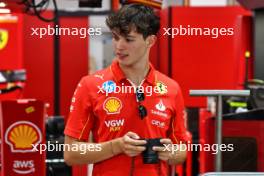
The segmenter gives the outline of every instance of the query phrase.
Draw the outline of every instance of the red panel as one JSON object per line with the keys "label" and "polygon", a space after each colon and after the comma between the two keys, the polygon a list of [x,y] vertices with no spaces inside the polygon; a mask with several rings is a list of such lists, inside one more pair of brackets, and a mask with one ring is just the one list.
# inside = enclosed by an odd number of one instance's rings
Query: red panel
{"label": "red panel", "polygon": [[219,36],[218,38],[214,38],[207,36],[184,35],[184,36],[177,35],[172,40],[172,77],[179,83],[182,88],[186,106],[191,107],[203,107],[206,105],[205,98],[189,97],[189,89],[238,89],[242,87],[244,79],[245,62],[244,53],[247,49],[251,49],[246,41],[250,41],[251,35],[245,26],[250,26],[249,20],[245,21],[245,16],[251,16],[250,12],[238,7],[193,7],[189,8],[183,7],[174,7],[172,10],[172,27],[179,27],[181,25],[185,27],[189,25],[192,27],[209,28],[223,28],[234,28],[234,35],[226,36]]}
{"label": "red panel", "polygon": [[[88,75],[88,61],[89,55],[88,50],[89,50],[88,46],[89,36],[85,38],[79,38],[82,36],[76,35],[70,36],[60,36],[60,62],[61,72],[60,99],[60,105],[61,113],[67,120],[71,99],[77,84],[82,76]],[[60,21],[61,27],[73,28],[77,28],[79,29],[84,28],[88,29],[89,25],[88,17],[61,17]],[[86,165],[84,166],[74,166],[72,172],[74,176],[87,176],[87,169]]]}
{"label": "red panel", "polygon": [[12,13],[13,12],[21,13],[25,11],[25,7],[21,2],[20,0],[1,0],[1,2],[5,2],[7,4],[6,8],[10,9]]}
{"label": "red panel", "polygon": [[168,26],[169,21],[168,14],[168,9],[163,9],[165,10],[160,10],[158,14],[161,20],[160,21],[160,31],[159,31],[156,43],[151,49],[150,56],[150,60],[154,67],[161,72],[167,75],[169,75],[169,71],[168,69],[169,65],[168,60],[169,62],[168,49],[168,45],[169,39],[168,41],[168,36],[164,35],[163,34],[162,30],[163,28]]}
{"label": "red panel", "polygon": [[[12,16],[5,19],[1,19],[0,22],[0,28],[2,35],[1,40],[5,40],[3,39],[7,37],[3,37],[4,34],[2,33],[4,30],[8,37],[7,38],[5,47],[2,48],[2,50],[0,46],[0,69],[3,70],[8,70],[19,69],[23,68],[23,64],[22,51],[23,47],[22,40],[22,31],[21,33],[23,19],[21,14],[12,14]],[[0,14],[1,18],[3,18],[3,15],[1,15]]]}
{"label": "red panel", "polygon": [[[88,44],[89,38],[80,38],[80,36],[61,36],[60,41],[60,62],[61,72],[60,99],[60,106],[61,114],[67,119],[69,111],[70,104],[72,96],[77,84],[83,75],[88,74],[88,61],[89,55],[88,50]],[[61,17],[60,21],[61,27],[66,27],[88,28],[88,17]],[[87,165],[84,166],[74,166],[72,172],[73,176],[87,176]]]}
{"label": "red panel", "polygon": [[163,34],[163,28],[167,28],[169,25],[169,17],[168,15],[169,9],[165,9],[161,11],[160,12],[160,28],[159,45],[159,50],[158,56],[159,62],[159,71],[167,75],[169,75],[169,69],[168,71],[169,65],[169,52],[168,50],[169,48],[168,43],[169,45],[169,40],[168,36],[164,35]]}
{"label": "red panel", "polygon": [[153,45],[150,51],[150,61],[155,68],[158,69],[158,52],[159,54],[158,45],[158,39],[154,46]]}
{"label": "red panel", "polygon": [[[82,36],[76,35],[72,35],[66,36],[60,36],[60,61],[61,73],[60,98],[61,96],[60,103],[61,115],[67,117],[68,115],[71,99],[72,96],[77,84],[82,76],[88,75],[88,57],[89,59],[88,46],[89,36],[83,38],[79,38]],[[88,23],[88,17],[61,17],[60,21],[61,27],[73,28],[77,28],[79,29],[83,28],[88,29],[89,24]]]}
{"label": "red panel", "polygon": [[[23,23],[23,16],[20,14],[13,14],[7,17],[5,19],[3,15],[0,15],[1,18],[0,23],[0,29],[1,33],[0,40],[1,40],[0,45],[0,70],[7,70],[22,69],[24,68],[23,61],[23,57],[22,53],[23,47],[22,38],[23,34],[21,32],[22,27]],[[8,100],[13,99],[20,98],[22,94],[20,89],[15,91],[3,94],[0,95],[0,100]],[[7,86],[6,82],[5,84],[0,84],[0,89],[5,89]]]}
{"label": "red panel", "polygon": [[[199,114],[199,145],[200,143],[203,147],[208,141],[206,140],[207,136],[207,128],[205,126],[207,119],[212,117],[213,116],[210,112],[205,109],[200,109]],[[206,159],[206,154],[208,154],[204,151],[200,151],[199,154],[199,172],[200,174],[204,173],[209,169],[207,168],[211,168],[212,171],[213,169],[213,162],[208,162]]]}
{"label": "red panel", "polygon": [[[157,70],[159,67],[159,57],[158,59],[159,55],[158,57],[159,51],[159,39],[157,36],[157,40],[154,46],[153,45],[150,51],[150,61]],[[159,16],[159,12],[158,10],[156,14]]]}
{"label": "red panel", "polygon": [[[244,16],[242,21],[241,28],[241,38],[242,44],[241,42],[242,51],[243,51],[247,50],[251,52],[251,56],[249,57],[248,68],[248,77],[249,79],[253,79],[254,73],[254,55],[253,38],[253,26],[250,24],[253,24],[253,18],[250,16]],[[244,57],[244,53],[240,52],[241,55],[239,56],[242,58]],[[245,71],[241,73],[243,76]],[[244,64],[244,63],[245,62],[241,63]]]}
{"label": "red panel", "polygon": [[[46,23],[40,20],[35,16],[21,15],[21,19],[23,18],[23,26],[21,25],[15,28],[16,32],[22,37],[16,37],[19,42],[23,41],[24,50],[15,48],[17,47],[12,47],[8,54],[14,55],[20,53],[21,57],[20,61],[15,63],[8,61],[6,65],[10,65],[14,68],[21,68],[17,66],[24,60],[25,68],[27,72],[27,79],[23,97],[30,98],[36,98],[44,101],[50,104],[50,108],[48,110],[48,115],[53,115],[54,109],[54,35],[46,35],[41,38],[38,36],[32,34],[32,28],[44,28],[53,27],[53,23]],[[61,114],[67,117],[72,95],[77,84],[81,77],[88,73],[88,37],[84,38],[80,38],[80,36],[61,36],[60,44],[61,74],[60,90],[61,96],[60,102],[61,104]],[[86,28],[88,28],[88,21],[87,17],[62,17],[61,21],[62,27]],[[76,175],[86,175],[86,167],[74,167],[74,172],[79,173]],[[51,12],[47,12],[44,16],[48,17],[54,14]],[[17,56],[13,58],[20,58]],[[1,68],[3,66],[1,61]],[[17,91],[16,93],[15,99],[17,96]],[[0,57],[1,59],[5,57]],[[23,37],[23,40],[20,38]]]}
{"label": "red panel", "polygon": [[16,176],[22,175],[33,176],[45,176],[45,170],[46,172],[45,163],[46,154],[44,153],[41,154],[38,150],[32,151],[34,146],[38,146],[37,149],[40,149],[40,144],[46,144],[45,140],[44,109],[44,103],[39,101],[25,101],[24,99],[22,103],[21,100],[19,102],[15,101],[3,101],[0,105],[1,132],[1,137],[2,141],[1,146],[2,151],[1,155],[1,159],[2,163],[1,170],[2,171],[1,176],[5,176],[9,175]]}
{"label": "red panel", "polygon": [[[0,101],[7,100],[13,100],[17,99],[22,98],[22,94],[23,90],[17,89],[18,90],[14,90],[14,91],[3,94],[0,95]],[[6,88],[6,85],[2,85],[4,86],[0,86],[0,88]]]}
{"label": "red panel", "polygon": [[[54,94],[53,90],[54,86],[53,80],[54,82],[53,61],[54,55],[53,50],[54,44],[53,35],[46,35],[41,38],[36,35],[32,35],[32,28],[47,28],[49,24],[52,28],[53,23],[47,23],[40,20],[35,16],[24,15],[24,27],[23,31],[24,41],[24,58],[25,68],[27,72],[27,79],[25,88],[24,93],[24,97],[29,98],[35,98],[41,100],[50,104],[50,108],[48,109],[48,113],[53,116],[53,110]],[[46,16],[48,15],[52,16],[52,12],[47,12],[47,14],[43,14]]]}

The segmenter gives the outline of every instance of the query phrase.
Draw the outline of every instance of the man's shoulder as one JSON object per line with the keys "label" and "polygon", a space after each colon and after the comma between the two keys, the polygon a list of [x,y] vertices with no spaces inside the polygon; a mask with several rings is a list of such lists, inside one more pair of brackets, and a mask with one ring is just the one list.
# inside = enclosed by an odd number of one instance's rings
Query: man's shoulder
{"label": "man's shoulder", "polygon": [[84,76],[82,79],[83,82],[90,87],[94,85],[96,86],[99,85],[104,84],[102,83],[106,82],[110,80],[113,80],[113,73],[112,75],[111,70],[108,66],[107,68],[100,70],[99,70],[92,74]]}
{"label": "man's shoulder", "polygon": [[160,82],[164,84],[168,87],[172,89],[179,89],[179,85],[177,81],[176,81],[164,74],[158,71],[156,71],[157,75],[157,80],[155,81]]}

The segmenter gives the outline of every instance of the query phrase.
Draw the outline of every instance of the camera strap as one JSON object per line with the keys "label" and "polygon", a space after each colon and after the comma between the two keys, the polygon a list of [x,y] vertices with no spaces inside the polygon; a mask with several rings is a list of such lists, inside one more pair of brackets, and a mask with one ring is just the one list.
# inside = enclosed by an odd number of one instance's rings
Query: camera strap
{"label": "camera strap", "polygon": [[132,157],[131,163],[130,172],[129,176],[133,176],[134,175],[135,163],[135,157]]}
{"label": "camera strap", "polygon": [[159,161],[158,166],[158,176],[161,176],[161,161]]}
{"label": "camera strap", "polygon": [[[129,176],[133,176],[134,175],[135,163],[135,157],[132,157],[131,163],[130,172]],[[161,161],[159,161],[157,168],[158,176],[161,176]]]}

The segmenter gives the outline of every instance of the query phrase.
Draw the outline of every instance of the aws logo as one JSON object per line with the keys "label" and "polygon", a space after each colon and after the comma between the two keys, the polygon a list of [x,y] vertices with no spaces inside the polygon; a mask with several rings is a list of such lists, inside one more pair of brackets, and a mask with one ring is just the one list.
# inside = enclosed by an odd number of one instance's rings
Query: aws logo
{"label": "aws logo", "polygon": [[9,34],[8,36],[8,31],[6,30],[0,29],[0,50],[4,49],[8,42]]}
{"label": "aws logo", "polygon": [[118,120],[111,120],[105,121],[105,125],[108,127],[110,132],[119,131],[120,131],[121,127],[124,126],[124,121],[125,123],[124,119],[120,119]]}
{"label": "aws logo", "polygon": [[23,174],[25,175],[35,172],[35,165],[33,160],[14,160],[13,165],[13,171],[18,174]]}
{"label": "aws logo", "polygon": [[28,121],[18,121],[9,126],[5,134],[5,139],[6,143],[10,146],[12,152],[19,152],[23,153],[28,152],[35,152],[31,149],[33,149],[33,145],[32,144],[36,145],[40,143],[42,140],[42,135],[40,129],[34,124]]}

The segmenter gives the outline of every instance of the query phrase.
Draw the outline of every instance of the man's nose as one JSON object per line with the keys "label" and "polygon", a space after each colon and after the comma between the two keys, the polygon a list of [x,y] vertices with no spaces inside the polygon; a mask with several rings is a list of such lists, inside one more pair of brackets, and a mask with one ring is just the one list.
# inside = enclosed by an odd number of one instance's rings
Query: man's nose
{"label": "man's nose", "polygon": [[126,45],[126,42],[123,40],[121,39],[117,41],[116,44],[116,48],[120,50],[125,49]]}

